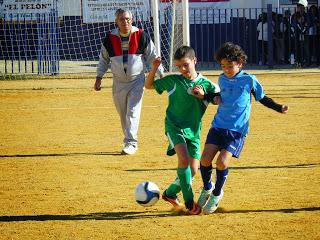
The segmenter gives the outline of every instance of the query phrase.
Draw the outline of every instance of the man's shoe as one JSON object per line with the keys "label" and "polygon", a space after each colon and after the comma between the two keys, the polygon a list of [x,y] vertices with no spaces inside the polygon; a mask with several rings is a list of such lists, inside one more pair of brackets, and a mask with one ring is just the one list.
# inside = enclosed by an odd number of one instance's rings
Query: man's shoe
{"label": "man's shoe", "polygon": [[201,208],[204,207],[209,199],[212,192],[213,188],[212,188],[208,190],[204,190],[206,189],[202,188],[199,198],[197,204],[198,202],[198,204]]}
{"label": "man's shoe", "polygon": [[166,191],[164,191],[162,195],[162,199],[165,201],[169,202],[174,208],[178,209],[182,207],[182,206],[177,196],[171,197],[170,197],[166,195]]}
{"label": "man's shoe", "polygon": [[209,214],[214,212],[218,207],[218,205],[222,198],[224,193],[222,189],[221,192],[219,196],[214,196],[212,193],[206,205],[204,206],[203,211],[204,214]]}
{"label": "man's shoe", "polygon": [[192,215],[199,215],[201,212],[201,207],[196,203],[192,200],[186,203],[187,213],[187,214]]}
{"label": "man's shoe", "polygon": [[126,144],[122,151],[122,154],[127,155],[131,155],[135,154],[138,149],[138,147],[134,145],[130,144]]}

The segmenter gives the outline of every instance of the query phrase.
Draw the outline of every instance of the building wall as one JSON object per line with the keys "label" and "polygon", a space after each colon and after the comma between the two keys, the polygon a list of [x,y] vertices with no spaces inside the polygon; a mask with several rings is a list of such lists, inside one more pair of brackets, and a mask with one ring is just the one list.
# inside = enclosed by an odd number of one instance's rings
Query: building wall
{"label": "building wall", "polygon": [[81,16],[81,7],[82,0],[59,0],[63,2],[63,15],[66,16]]}
{"label": "building wall", "polygon": [[[230,7],[234,9],[241,8],[266,8],[267,4],[271,4],[275,7],[279,7],[279,0],[231,0],[230,3]],[[59,0],[63,2],[62,3],[64,9],[63,10],[63,15],[66,16],[81,16],[81,5],[82,1],[80,0]],[[155,0],[150,0],[153,1]]]}
{"label": "building wall", "polygon": [[272,4],[273,7],[277,7],[278,9],[279,5],[279,0],[262,0],[262,8],[267,8],[268,3],[269,4]]}
{"label": "building wall", "polygon": [[262,6],[262,1],[264,0],[231,0],[231,4],[230,2],[231,8],[237,9],[235,8],[261,8]]}

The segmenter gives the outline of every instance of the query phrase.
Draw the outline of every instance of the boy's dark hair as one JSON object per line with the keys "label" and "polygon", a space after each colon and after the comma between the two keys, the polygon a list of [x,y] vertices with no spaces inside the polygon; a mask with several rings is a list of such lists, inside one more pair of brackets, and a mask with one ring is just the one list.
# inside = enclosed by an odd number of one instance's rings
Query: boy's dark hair
{"label": "boy's dark hair", "polygon": [[215,55],[215,58],[218,63],[221,63],[222,60],[225,59],[228,61],[235,61],[239,63],[242,63],[243,67],[246,64],[247,60],[247,56],[246,54],[240,46],[231,42],[225,42],[218,50]]}
{"label": "boy's dark hair", "polygon": [[176,51],[174,55],[174,60],[179,60],[183,58],[188,58],[193,59],[195,57],[195,53],[194,49],[188,46],[182,46],[180,47],[179,47]]}

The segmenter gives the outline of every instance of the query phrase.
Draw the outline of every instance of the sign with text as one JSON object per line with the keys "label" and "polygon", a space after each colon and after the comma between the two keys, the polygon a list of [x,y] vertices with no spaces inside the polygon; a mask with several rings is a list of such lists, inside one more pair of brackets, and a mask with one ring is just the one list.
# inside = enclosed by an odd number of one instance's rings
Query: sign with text
{"label": "sign with text", "polygon": [[114,22],[115,18],[115,13],[117,9],[122,8],[126,9],[131,11],[134,16],[134,19],[138,18],[139,19],[147,19],[149,18],[148,14],[150,10],[149,0],[138,0],[134,1],[126,0],[119,0],[115,1],[105,0],[83,0],[82,11],[83,9],[83,19],[84,23],[110,22]]}
{"label": "sign with text", "polygon": [[190,24],[205,23],[226,23],[230,22],[230,0],[190,0],[189,3],[189,18]]}
{"label": "sign with text", "polygon": [[[189,24],[211,23],[209,24],[216,23],[226,23],[230,22],[230,0],[189,0]],[[161,12],[170,11],[175,8],[181,14],[176,14],[176,16],[178,23],[182,21],[182,17],[181,0],[176,0],[173,3],[172,0],[160,0],[161,2],[160,6]],[[160,22],[163,23],[167,20],[160,15]]]}
{"label": "sign with text", "polygon": [[15,20],[13,21],[25,19],[26,20],[31,20],[36,18],[37,14],[49,13],[53,10],[55,10],[62,9],[61,4],[62,4],[61,0],[4,0],[0,1],[0,7],[1,17],[5,16],[6,20]]}

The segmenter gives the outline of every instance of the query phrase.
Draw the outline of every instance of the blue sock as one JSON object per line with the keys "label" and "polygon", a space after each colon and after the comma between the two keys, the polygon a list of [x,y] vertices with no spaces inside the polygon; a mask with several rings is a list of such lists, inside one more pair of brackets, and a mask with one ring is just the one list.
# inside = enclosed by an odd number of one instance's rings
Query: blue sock
{"label": "blue sock", "polygon": [[212,188],[212,178],[211,180],[212,174],[212,165],[211,165],[207,167],[201,165],[201,162],[200,165],[200,169],[203,182],[204,188],[206,190],[208,190]]}
{"label": "blue sock", "polygon": [[215,196],[219,196],[221,193],[221,191],[224,185],[228,175],[228,168],[227,168],[223,170],[220,170],[216,169],[216,178],[215,189],[213,191],[213,195]]}

